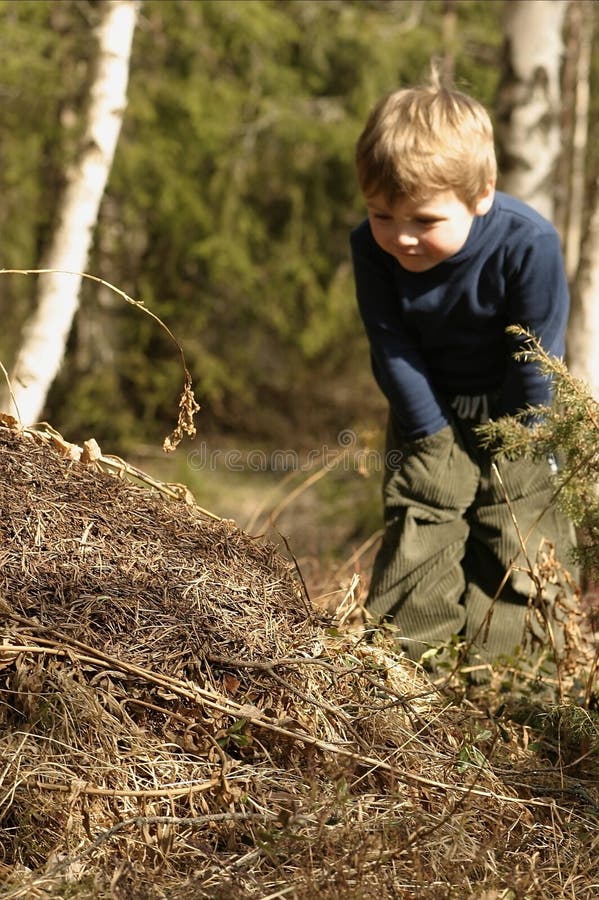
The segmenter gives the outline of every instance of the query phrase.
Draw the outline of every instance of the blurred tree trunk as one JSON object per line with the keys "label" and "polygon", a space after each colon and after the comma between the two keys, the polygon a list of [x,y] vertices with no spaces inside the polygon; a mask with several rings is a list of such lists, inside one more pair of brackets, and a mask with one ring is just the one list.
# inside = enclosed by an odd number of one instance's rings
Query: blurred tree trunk
{"label": "blurred tree trunk", "polygon": [[[84,128],[79,151],[66,179],[66,188],[61,199],[57,226],[40,268],[79,273],[85,271],[101,201],[112,163],[126,105],[130,55],[139,4],[136,0],[104,0],[100,5],[101,20],[97,28],[98,45]],[[6,389],[0,395],[0,407],[19,414],[24,425],[37,421],[43,409],[48,391],[60,367],[73,320],[78,307],[81,276],[47,273],[39,276],[36,310],[25,326],[21,344],[11,376],[17,411],[12,405]]]}
{"label": "blurred tree trunk", "polygon": [[599,400],[599,178],[594,189],[592,208],[588,228],[582,244],[578,269],[572,295],[572,305],[567,338],[567,359],[569,368],[573,375],[584,380],[590,387],[596,400]]}
{"label": "blurred tree trunk", "polygon": [[552,220],[554,207],[554,180],[561,147],[560,126],[560,70],[563,52],[562,32],[568,0],[511,0],[505,4],[504,23],[503,68],[497,95],[497,137],[499,148],[500,188],[527,202],[543,215]]}
{"label": "blurred tree trunk", "polygon": [[[569,140],[565,142],[564,190],[565,206],[562,230],[567,273],[571,284],[572,303],[567,338],[567,361],[570,371],[588,384],[595,398],[599,400],[599,178],[597,174],[597,161],[593,161],[594,171],[589,178],[588,163],[590,87],[590,77],[594,29],[594,9],[590,0],[574,0],[569,11],[569,37],[571,65],[568,115],[571,122],[567,132]],[[588,191],[594,175],[595,187]]]}
{"label": "blurred tree trunk", "polygon": [[586,166],[590,97],[590,78],[594,17],[590,0],[575,0],[571,3],[569,28],[571,45],[571,53],[574,58],[573,73],[574,87],[571,98],[571,122],[570,137],[564,155],[568,161],[566,188],[566,208],[563,232],[563,241],[567,275],[571,282],[576,276],[580,256],[586,195]]}
{"label": "blurred tree trunk", "polygon": [[443,84],[450,86],[453,84],[455,73],[456,43],[457,31],[457,7],[456,0],[444,0],[442,8],[442,24],[441,28],[442,34],[442,78]]}

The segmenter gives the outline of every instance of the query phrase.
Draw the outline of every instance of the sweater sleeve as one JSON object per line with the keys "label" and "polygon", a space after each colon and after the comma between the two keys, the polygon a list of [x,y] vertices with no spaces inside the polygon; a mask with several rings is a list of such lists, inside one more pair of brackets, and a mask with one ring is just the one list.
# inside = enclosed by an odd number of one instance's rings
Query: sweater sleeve
{"label": "sweater sleeve", "polygon": [[[507,283],[507,297],[508,325],[520,325],[538,338],[544,350],[551,356],[564,357],[565,333],[569,309],[568,287],[563,265],[560,243],[557,233],[553,231],[541,234],[522,251],[520,258],[512,263]],[[516,361],[513,354],[521,347],[522,339],[507,334],[508,357],[505,377],[500,398],[499,415],[512,414],[529,406],[548,405],[551,401],[553,392],[551,379],[542,373],[537,363]]]}
{"label": "sweater sleeve", "polygon": [[351,245],[358,305],[370,345],[373,372],[379,386],[387,398],[402,435],[410,441],[438,432],[449,423],[447,405],[433,387],[426,364],[420,352],[416,341],[408,332],[401,320],[393,272],[393,261],[376,245],[366,221],[351,233]]}

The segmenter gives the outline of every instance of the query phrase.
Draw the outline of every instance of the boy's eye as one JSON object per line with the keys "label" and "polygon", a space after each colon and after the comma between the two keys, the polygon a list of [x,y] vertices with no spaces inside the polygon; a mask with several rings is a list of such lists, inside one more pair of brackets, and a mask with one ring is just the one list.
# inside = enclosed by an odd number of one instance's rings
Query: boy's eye
{"label": "boy's eye", "polygon": [[437,224],[440,220],[435,218],[419,217],[415,221],[419,224],[428,225],[432,225]]}

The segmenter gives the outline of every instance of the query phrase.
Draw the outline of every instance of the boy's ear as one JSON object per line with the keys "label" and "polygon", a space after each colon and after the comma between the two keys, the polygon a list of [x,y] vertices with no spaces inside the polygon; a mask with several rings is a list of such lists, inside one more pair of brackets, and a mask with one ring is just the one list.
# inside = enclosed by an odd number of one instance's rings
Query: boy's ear
{"label": "boy's ear", "polygon": [[488,213],[493,203],[495,192],[495,183],[491,180],[486,186],[482,194],[481,194],[476,202],[474,211],[476,216],[482,216]]}

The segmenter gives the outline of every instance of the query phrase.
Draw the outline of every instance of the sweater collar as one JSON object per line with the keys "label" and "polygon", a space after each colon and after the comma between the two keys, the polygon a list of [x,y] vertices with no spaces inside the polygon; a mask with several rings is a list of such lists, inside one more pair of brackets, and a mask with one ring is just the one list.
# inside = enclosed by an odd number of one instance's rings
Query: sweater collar
{"label": "sweater collar", "polygon": [[489,228],[491,228],[496,215],[497,203],[497,196],[495,196],[493,203],[489,211],[484,216],[475,216],[465,243],[459,251],[444,261],[441,265],[457,265],[470,258],[480,250],[481,244],[485,241]]}

